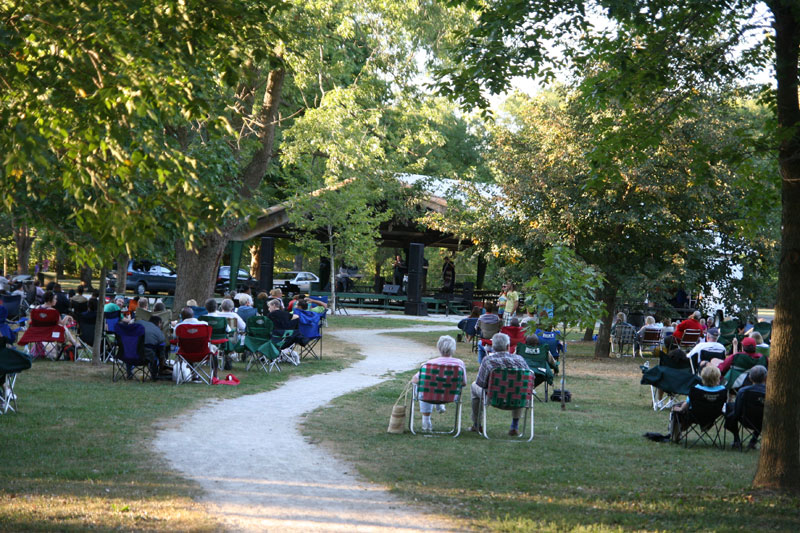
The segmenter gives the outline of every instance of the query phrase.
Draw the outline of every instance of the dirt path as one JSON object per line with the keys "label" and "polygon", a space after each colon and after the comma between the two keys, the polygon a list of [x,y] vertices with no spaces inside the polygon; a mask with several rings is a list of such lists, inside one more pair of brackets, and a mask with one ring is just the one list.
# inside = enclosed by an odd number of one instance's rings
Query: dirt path
{"label": "dirt path", "polygon": [[[386,330],[340,330],[334,334],[359,347],[365,358],[343,371],[293,379],[274,391],[211,403],[184,418],[173,428],[159,432],[154,443],[156,450],[170,461],[170,466],[201,485],[211,513],[220,518],[229,531],[451,531],[453,526],[444,519],[409,508],[381,487],[360,481],[350,466],[333,458],[322,449],[306,442],[297,427],[301,415],[328,403],[332,398],[382,382],[393,372],[409,370],[434,355],[436,349],[405,339],[375,334],[387,332],[442,330],[442,326],[418,326]],[[217,466],[221,461],[228,465],[222,472]],[[173,452],[177,449],[187,450],[179,455]]]}

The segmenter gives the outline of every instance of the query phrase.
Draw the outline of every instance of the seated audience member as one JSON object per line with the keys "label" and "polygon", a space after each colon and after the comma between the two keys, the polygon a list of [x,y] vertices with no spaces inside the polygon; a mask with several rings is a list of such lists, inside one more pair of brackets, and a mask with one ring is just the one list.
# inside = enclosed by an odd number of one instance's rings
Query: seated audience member
{"label": "seated audience member", "polygon": [[320,314],[324,313],[328,306],[326,302],[307,296],[305,300],[308,310]]}
{"label": "seated audience member", "polygon": [[677,342],[672,335],[667,335],[663,340],[661,345],[653,350],[652,355],[655,358],[659,358],[668,354],[674,349],[678,347],[678,343]]}
{"label": "seated audience member", "polygon": [[[687,356],[685,352],[678,347],[678,343],[670,335],[670,348],[666,348],[666,345],[658,348],[669,350],[664,354],[663,352],[659,352],[659,365],[663,364],[665,366],[671,368],[688,368],[687,363]],[[656,388],[656,399],[660,402],[665,392],[660,388]]]}
{"label": "seated audience member", "polygon": [[194,299],[188,299],[185,306],[195,308],[193,307],[198,307],[197,301]]}
{"label": "seated audience member", "polygon": [[769,345],[764,342],[763,337],[760,333],[756,331],[752,331],[749,335],[749,337],[753,338],[755,340],[757,348],[769,348]]}
{"label": "seated audience member", "polygon": [[[492,370],[500,368],[529,369],[528,365],[520,355],[512,354],[508,352],[510,340],[507,334],[497,333],[492,338],[492,346],[493,352],[484,357],[479,369],[476,381],[471,384],[472,418],[473,424],[469,431],[480,432],[482,428],[479,419],[481,408],[481,399],[484,390],[488,388],[488,379]],[[522,408],[512,410],[512,419],[509,436],[519,436],[518,426]]]}
{"label": "seated audience member", "polygon": [[[545,353],[547,357],[547,365],[554,374],[558,374],[559,370],[558,362],[554,359],[547,346],[541,346],[538,336],[532,333],[525,338],[525,343],[517,345],[517,351],[516,353],[526,359],[530,359],[527,354],[535,355],[537,353]],[[536,373],[534,380],[534,388],[538,387],[541,383],[547,379],[547,375],[543,375]]]}
{"label": "seated audience member", "polygon": [[528,324],[531,323],[535,325],[538,321],[535,308],[528,308],[526,311],[526,316],[522,318],[520,322],[521,326],[528,329]]}
{"label": "seated audience member", "polygon": [[[62,316],[61,315],[58,323],[64,327],[66,340],[73,346],[77,344],[70,328],[74,325],[74,321],[72,317],[66,314]],[[56,309],[57,297],[53,291],[45,291],[43,295],[43,302],[38,308],[51,309]]]}
{"label": "seated audience member", "polygon": [[[476,330],[481,338],[486,339],[490,339],[495,334],[499,332],[502,326],[502,321],[499,315],[496,314],[496,310],[494,305],[491,301],[486,304],[486,313],[480,316],[476,325]],[[486,351],[482,343],[478,343],[478,360],[480,364],[486,355]]]}
{"label": "seated audience member", "polygon": [[164,303],[159,301],[160,302],[155,303],[153,309],[153,313],[158,313],[166,311],[166,307]]}
{"label": "seated audience member", "polygon": [[176,325],[176,326],[183,324],[207,324],[199,320],[194,317],[194,312],[192,308],[188,305],[182,309],[180,313],[180,321]]}
{"label": "seated audience member", "polygon": [[[452,365],[460,367],[462,379],[462,388],[467,381],[466,369],[464,362],[460,359],[454,357],[457,345],[455,340],[450,336],[441,336],[437,343],[437,348],[439,352],[439,356],[426,362],[422,366],[426,364],[447,365]],[[422,416],[422,427],[423,431],[431,431],[432,427],[431,414],[435,405],[421,400],[419,402],[420,412]],[[438,412],[445,412],[445,404],[436,404],[436,408]],[[419,383],[419,373],[411,380],[415,383]]]}
{"label": "seated audience member", "polygon": [[130,301],[129,299],[127,311],[135,318],[135,313],[139,306],[140,296],[136,295],[138,296],[134,296]]}
{"label": "seated audience member", "polygon": [[673,336],[675,329],[670,318],[666,317],[663,319],[662,338],[664,338],[667,336]]}
{"label": "seated audience member", "polygon": [[82,304],[87,302],[88,300],[84,294],[84,290],[85,290],[83,285],[79,285],[76,290],[76,293],[70,297],[71,304]]}
{"label": "seated audience member", "polygon": [[699,321],[701,317],[700,311],[695,311],[690,317],[680,322],[677,326],[673,335],[676,339],[681,340],[685,331],[690,329],[693,330],[698,330],[702,331],[701,325]]}
{"label": "seated audience member", "polygon": [[480,316],[481,307],[474,306],[469,316],[459,321],[457,326],[463,333],[466,341],[471,341],[476,331],[477,321]]}
{"label": "seated audience member", "polygon": [[634,327],[626,321],[626,317],[625,313],[619,312],[615,318],[614,324],[611,325],[610,334],[614,336],[618,327],[627,326]]}
{"label": "seated audience member", "polygon": [[269,293],[269,298],[272,299],[278,299],[282,301],[284,296],[281,289],[279,288],[273,288]]}
{"label": "seated audience member", "polygon": [[141,320],[137,319],[136,322],[142,325],[145,329],[144,346],[145,358],[151,362],[151,367],[154,376],[158,374],[159,370],[165,369],[166,365],[166,349],[165,351],[166,339],[162,330],[162,319],[158,316],[151,316],[149,320]]}
{"label": "seated audience member", "polygon": [[290,300],[286,306],[287,311],[292,312],[295,305],[297,301],[302,299],[306,297],[302,293],[298,293],[293,296]]}
{"label": "seated audience member", "polygon": [[269,312],[267,316],[273,323],[274,327],[273,332],[273,338],[277,338],[283,336],[284,332],[291,330],[294,332],[291,337],[285,340],[279,348],[283,349],[295,343],[305,346],[308,340],[298,332],[299,322],[297,316],[291,314],[282,308],[282,305],[279,300],[273,299],[268,303]]}
{"label": "seated audience member", "polygon": [[93,298],[87,301],[87,311],[83,312],[79,315],[81,320],[85,322],[95,321],[97,314],[97,308],[98,300]]}
{"label": "seated audience member", "polygon": [[751,337],[745,337],[742,341],[742,346],[743,352],[736,352],[737,346],[736,338],[735,340],[734,338],[733,347],[734,354],[728,355],[722,362],[718,359],[712,359],[711,361],[712,365],[716,363],[721,373],[724,374],[729,370],[733,362],[734,357],[740,353],[744,353],[753,359],[759,359],[764,356],[756,350],[756,341]]}
{"label": "seated audience member", "polygon": [[701,318],[699,321],[701,328],[702,336],[704,337],[708,329],[707,322],[705,318]]}
{"label": "seated audience member", "polygon": [[643,338],[646,330],[651,329],[658,329],[655,324],[655,320],[653,316],[645,316],[645,324],[636,332],[634,340],[634,354],[638,353],[641,354],[641,344],[640,342]]}
{"label": "seated audience member", "polygon": [[716,328],[710,328],[707,333],[707,340],[696,344],[689,353],[688,356],[693,361],[696,368],[700,363],[700,355],[702,351],[718,353],[721,359],[725,356],[726,349],[721,343],[717,342],[719,335],[719,330]]}
{"label": "seated audience member", "polygon": [[[733,449],[741,449],[741,445],[740,436],[738,430],[738,424],[742,419],[745,409],[749,391],[759,392],[765,395],[766,389],[767,370],[764,366],[758,365],[749,370],[749,377],[752,385],[741,387],[737,393],[735,402],[730,402],[726,404],[726,415],[725,428],[733,434],[734,440],[732,446]],[[748,445],[749,448],[755,448],[760,434],[759,430],[753,427],[754,431],[753,436]]]}
{"label": "seated audience member", "polygon": [[249,303],[251,307],[253,304],[252,292],[250,287],[243,287],[240,292],[236,293],[233,299],[239,302],[237,303],[241,306]]}
{"label": "seated audience member", "polygon": [[[685,402],[681,402],[673,406],[670,415],[670,434],[672,442],[678,442],[680,427],[686,426],[687,420],[687,414],[691,406],[689,396]],[[726,389],[720,384],[721,374],[718,368],[711,365],[706,365],[701,372],[702,384],[697,384],[693,387],[703,391],[710,392],[718,392]],[[679,420],[680,424],[674,422]]]}
{"label": "seated audience member", "polygon": [[[233,300],[227,298],[222,300],[219,311],[216,310],[216,302],[213,298],[208,300],[214,302],[214,311],[209,310],[208,301],[206,307],[210,316],[222,317],[227,319],[231,318],[231,319],[235,318],[237,321],[237,329],[240,333],[244,332],[246,328],[246,324],[242,317],[238,313],[234,311],[235,307]],[[241,310],[241,305],[239,309]]]}
{"label": "seated audience member", "polygon": [[24,285],[21,283],[17,283],[14,285],[14,289],[11,294],[14,295],[18,295],[24,298],[26,296],[26,292],[24,289]]}
{"label": "seated audience member", "polygon": [[104,306],[104,313],[121,312],[125,308],[124,297],[118,296],[111,302],[110,302]]}

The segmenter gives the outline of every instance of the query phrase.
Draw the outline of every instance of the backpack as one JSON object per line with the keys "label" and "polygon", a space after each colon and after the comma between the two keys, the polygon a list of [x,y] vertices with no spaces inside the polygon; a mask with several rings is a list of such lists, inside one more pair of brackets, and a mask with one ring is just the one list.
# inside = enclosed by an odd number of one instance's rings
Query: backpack
{"label": "backpack", "polygon": [[[554,402],[561,402],[561,389],[555,389],[551,395],[550,400]],[[569,403],[571,400],[571,394],[569,390],[564,390],[565,403]]]}

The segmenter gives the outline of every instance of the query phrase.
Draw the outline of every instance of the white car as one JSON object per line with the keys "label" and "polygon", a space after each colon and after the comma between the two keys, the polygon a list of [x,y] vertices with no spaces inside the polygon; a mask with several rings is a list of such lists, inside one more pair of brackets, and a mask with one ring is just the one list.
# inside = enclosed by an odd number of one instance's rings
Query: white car
{"label": "white car", "polygon": [[289,292],[295,290],[303,293],[307,293],[311,292],[312,283],[318,283],[319,279],[316,275],[310,272],[294,271],[289,271],[276,274],[273,279],[274,287],[288,287]]}

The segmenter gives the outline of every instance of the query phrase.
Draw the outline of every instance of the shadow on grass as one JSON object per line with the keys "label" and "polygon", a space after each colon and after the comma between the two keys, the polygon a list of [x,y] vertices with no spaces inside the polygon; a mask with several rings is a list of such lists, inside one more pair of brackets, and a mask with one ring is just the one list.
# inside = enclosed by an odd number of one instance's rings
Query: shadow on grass
{"label": "shadow on grass", "polygon": [[[800,531],[800,498],[751,492],[749,487],[758,458],[756,453],[741,453],[701,446],[691,449],[648,441],[641,436],[648,431],[667,433],[668,413],[651,411],[648,388],[639,384],[641,359],[611,359],[601,361],[574,355],[568,361],[567,387],[574,395],[564,412],[557,403],[535,403],[536,437],[532,443],[489,441],[465,430],[470,423],[470,400],[465,397],[462,435],[458,439],[386,434],[386,427],[393,403],[412,373],[406,373],[395,380],[336,399],[331,407],[311,413],[304,432],[357,466],[366,479],[386,485],[407,501],[421,501],[460,520],[464,528],[497,531],[765,530]],[[489,430],[499,434],[508,428],[509,413],[491,410]],[[470,381],[476,375],[477,363],[468,346],[460,343],[458,355],[467,362]],[[434,416],[434,426],[451,424],[452,412]],[[426,334],[419,337],[430,345],[432,337]]]}

